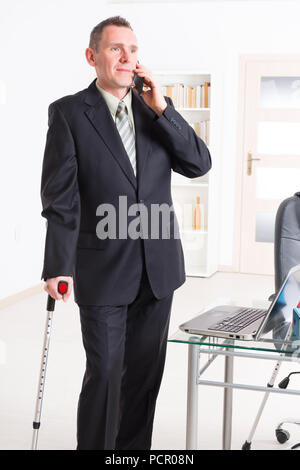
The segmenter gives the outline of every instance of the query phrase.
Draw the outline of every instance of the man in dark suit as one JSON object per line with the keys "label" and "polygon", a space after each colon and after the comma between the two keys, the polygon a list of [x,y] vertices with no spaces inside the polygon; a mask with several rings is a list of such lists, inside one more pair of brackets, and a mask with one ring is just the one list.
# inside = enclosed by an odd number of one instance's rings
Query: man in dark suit
{"label": "man in dark suit", "polygon": [[[95,68],[97,77],[87,89],[57,100],[49,106],[49,124],[43,164],[41,192],[43,208],[42,214],[47,220],[44,266],[42,277],[46,281],[45,289],[53,298],[67,300],[71,293],[74,279],[74,297],[79,306],[83,341],[87,362],[78,407],[78,449],[150,449],[155,406],[164,367],[169,319],[174,290],[184,283],[185,277],[183,254],[176,219],[172,207],[170,180],[172,170],[191,178],[203,175],[211,168],[210,154],[205,144],[175,109],[171,99],[164,96],[160,85],[149,69],[137,63],[137,40],[129,23],[121,17],[112,17],[102,22],[93,29],[86,55],[88,63]],[[147,88],[139,95],[136,88],[132,88],[134,73],[143,78]],[[68,280],[70,289],[63,297],[56,291],[59,280]],[[162,215],[166,207],[170,209],[168,221],[163,217],[162,225],[154,214]]]}

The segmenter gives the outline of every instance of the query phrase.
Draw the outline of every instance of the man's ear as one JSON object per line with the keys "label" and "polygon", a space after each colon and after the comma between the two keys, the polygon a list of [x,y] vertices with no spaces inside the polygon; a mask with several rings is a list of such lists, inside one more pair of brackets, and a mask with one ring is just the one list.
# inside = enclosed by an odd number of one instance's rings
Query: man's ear
{"label": "man's ear", "polygon": [[93,66],[97,65],[95,63],[95,51],[93,49],[89,48],[88,47],[85,51],[85,55],[88,63],[89,63],[89,65]]}

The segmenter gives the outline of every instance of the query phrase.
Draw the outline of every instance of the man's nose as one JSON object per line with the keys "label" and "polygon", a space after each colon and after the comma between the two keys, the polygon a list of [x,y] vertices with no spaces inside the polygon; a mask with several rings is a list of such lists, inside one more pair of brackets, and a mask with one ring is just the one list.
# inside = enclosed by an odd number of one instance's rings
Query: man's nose
{"label": "man's nose", "polygon": [[121,57],[120,61],[121,60],[123,62],[128,62],[129,60],[129,53],[125,50],[123,50]]}

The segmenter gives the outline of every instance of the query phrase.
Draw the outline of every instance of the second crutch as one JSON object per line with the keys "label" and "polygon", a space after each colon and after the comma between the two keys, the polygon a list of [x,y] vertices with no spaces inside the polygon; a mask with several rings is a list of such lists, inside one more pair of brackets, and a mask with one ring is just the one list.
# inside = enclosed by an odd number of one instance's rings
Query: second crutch
{"label": "second crutch", "polygon": [[[43,397],[45,382],[47,364],[49,349],[51,330],[52,324],[53,314],[55,307],[55,299],[48,295],[47,304],[47,317],[44,338],[43,350],[42,354],[40,371],[36,404],[35,413],[35,417],[33,423],[32,450],[37,450],[38,436],[38,432],[40,427],[40,423]],[[59,281],[58,286],[58,292],[62,295],[66,294],[68,289],[68,283],[65,281]]]}
{"label": "second crutch", "polygon": [[[271,392],[265,392],[265,393],[253,425],[249,435],[242,447],[242,450],[250,450],[252,441],[254,435],[265,406]],[[273,387],[279,371],[282,361],[279,359],[276,364],[271,376],[270,380],[267,385],[267,387],[271,388]],[[292,330],[292,325],[290,325],[288,329],[285,337],[285,341],[289,341],[291,336]],[[285,345],[283,343],[282,348],[283,351],[285,349]],[[279,355],[284,357],[285,353],[284,352]]]}

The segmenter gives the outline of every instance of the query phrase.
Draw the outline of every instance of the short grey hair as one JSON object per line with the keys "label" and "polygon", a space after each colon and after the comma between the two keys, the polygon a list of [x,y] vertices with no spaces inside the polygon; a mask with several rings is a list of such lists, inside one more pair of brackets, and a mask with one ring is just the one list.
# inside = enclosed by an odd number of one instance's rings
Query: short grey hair
{"label": "short grey hair", "polygon": [[98,50],[98,46],[101,39],[103,29],[107,26],[112,25],[126,27],[130,28],[133,32],[133,30],[129,22],[124,18],[120,16],[114,16],[106,19],[102,21],[94,27],[90,35],[89,47],[93,49],[97,52]]}

